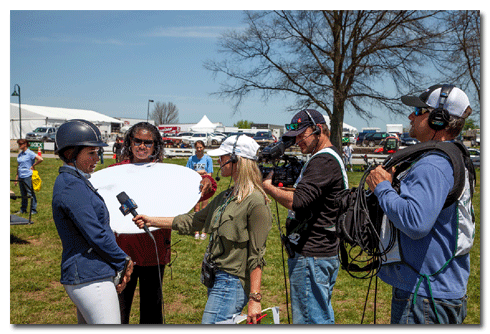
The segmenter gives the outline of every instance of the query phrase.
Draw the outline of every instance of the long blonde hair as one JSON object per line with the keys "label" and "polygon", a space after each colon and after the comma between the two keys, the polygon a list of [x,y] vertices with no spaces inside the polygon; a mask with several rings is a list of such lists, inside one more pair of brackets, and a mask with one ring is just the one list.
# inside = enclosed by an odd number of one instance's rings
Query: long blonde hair
{"label": "long blonde hair", "polygon": [[237,166],[238,170],[234,188],[233,195],[236,196],[238,204],[242,201],[248,196],[253,193],[255,189],[259,190],[263,195],[266,202],[267,203],[271,202],[270,201],[262,186],[262,176],[256,162],[252,160],[238,156],[238,161]]}

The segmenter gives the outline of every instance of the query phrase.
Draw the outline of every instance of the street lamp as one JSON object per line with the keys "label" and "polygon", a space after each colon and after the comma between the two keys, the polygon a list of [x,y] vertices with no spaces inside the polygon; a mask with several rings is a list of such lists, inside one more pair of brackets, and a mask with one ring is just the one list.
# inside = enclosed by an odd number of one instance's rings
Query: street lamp
{"label": "street lamp", "polygon": [[15,83],[14,87],[14,91],[11,96],[18,96],[19,100],[19,127],[20,131],[19,134],[19,138],[22,139],[22,135],[21,116],[21,90],[19,85]]}
{"label": "street lamp", "polygon": [[149,106],[150,102],[154,102],[154,101],[150,99],[149,101],[148,99],[148,104],[147,119],[147,123],[149,119]]}

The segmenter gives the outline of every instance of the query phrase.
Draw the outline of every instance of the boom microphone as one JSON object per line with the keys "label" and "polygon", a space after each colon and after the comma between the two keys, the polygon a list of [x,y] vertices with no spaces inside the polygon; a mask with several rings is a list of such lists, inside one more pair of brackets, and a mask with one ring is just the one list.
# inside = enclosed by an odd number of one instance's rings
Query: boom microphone
{"label": "boom microphone", "polygon": [[219,175],[221,171],[221,168],[228,164],[229,163],[231,163],[231,159],[229,160],[225,163],[222,165],[220,165],[220,168],[218,172],[217,171],[216,181],[220,181],[220,179],[221,179]]}
{"label": "boom microphone", "polygon": [[[129,213],[131,213],[134,217],[138,215],[137,211],[136,213],[136,208],[139,208],[138,207],[134,201],[134,200],[130,199],[126,193],[122,192],[116,196],[118,200],[121,205],[120,210],[123,214],[125,216]],[[147,226],[143,224],[143,230],[144,228],[145,232],[152,236]]]}

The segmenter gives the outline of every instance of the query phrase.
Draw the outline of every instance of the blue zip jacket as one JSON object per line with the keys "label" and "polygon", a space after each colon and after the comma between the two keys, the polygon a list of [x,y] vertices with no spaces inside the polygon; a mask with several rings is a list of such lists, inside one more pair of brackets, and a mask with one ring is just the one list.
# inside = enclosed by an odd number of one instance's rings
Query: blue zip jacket
{"label": "blue zip jacket", "polygon": [[109,223],[109,213],[103,200],[92,188],[88,180],[79,175],[71,173],[68,166],[62,166],[53,189],[52,211],[55,224],[63,246],[61,265],[61,283],[71,285],[84,283],[115,276],[116,272],[124,269],[126,255],[117,244]]}
{"label": "blue zip jacket", "polygon": [[[448,159],[438,153],[432,153],[416,162],[405,177],[401,181],[400,195],[393,189],[390,182],[384,181],[378,184],[374,192],[383,211],[400,232],[400,244],[404,258],[419,273],[429,275],[438,271],[451,257],[458,239],[458,222],[457,203],[453,204],[447,208],[443,209],[446,198],[454,183],[453,170],[452,166]],[[426,280],[422,282],[418,291],[418,295],[430,297],[432,291],[433,298],[456,299],[465,297],[470,270],[470,253],[453,258],[443,271],[436,275],[430,277],[430,288]],[[390,285],[408,292],[414,293],[420,277],[414,270],[402,263],[383,265],[377,276]]]}

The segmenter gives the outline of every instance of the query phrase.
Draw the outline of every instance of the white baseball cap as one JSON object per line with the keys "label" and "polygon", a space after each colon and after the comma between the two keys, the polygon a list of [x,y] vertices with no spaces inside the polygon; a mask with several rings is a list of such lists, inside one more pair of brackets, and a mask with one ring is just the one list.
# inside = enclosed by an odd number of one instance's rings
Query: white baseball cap
{"label": "white baseball cap", "polygon": [[221,156],[234,153],[238,156],[253,160],[257,160],[257,152],[259,145],[254,139],[246,135],[234,135],[225,139],[222,143],[218,149],[211,150],[207,152],[208,155],[213,156]]}
{"label": "white baseball cap", "polygon": [[[444,85],[435,85],[430,87],[423,93],[419,96],[402,96],[401,100],[405,105],[424,108],[438,108],[441,96],[441,91]],[[470,105],[469,99],[465,93],[460,89],[453,86],[443,106],[443,109],[447,110],[450,115],[461,117]]]}

